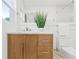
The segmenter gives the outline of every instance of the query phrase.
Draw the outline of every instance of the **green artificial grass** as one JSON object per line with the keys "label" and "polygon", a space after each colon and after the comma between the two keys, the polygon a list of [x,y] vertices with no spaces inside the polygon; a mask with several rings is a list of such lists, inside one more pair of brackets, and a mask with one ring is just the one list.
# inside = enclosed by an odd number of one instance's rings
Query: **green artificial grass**
{"label": "green artificial grass", "polygon": [[46,21],[46,15],[40,14],[40,13],[36,15],[34,19],[36,23],[38,28],[44,28]]}

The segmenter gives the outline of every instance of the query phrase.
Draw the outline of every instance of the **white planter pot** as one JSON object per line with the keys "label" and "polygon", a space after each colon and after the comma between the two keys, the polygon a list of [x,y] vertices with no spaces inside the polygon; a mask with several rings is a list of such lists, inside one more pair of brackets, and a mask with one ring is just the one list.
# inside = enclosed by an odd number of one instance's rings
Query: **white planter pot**
{"label": "white planter pot", "polygon": [[37,31],[42,32],[44,31],[44,28],[38,28]]}

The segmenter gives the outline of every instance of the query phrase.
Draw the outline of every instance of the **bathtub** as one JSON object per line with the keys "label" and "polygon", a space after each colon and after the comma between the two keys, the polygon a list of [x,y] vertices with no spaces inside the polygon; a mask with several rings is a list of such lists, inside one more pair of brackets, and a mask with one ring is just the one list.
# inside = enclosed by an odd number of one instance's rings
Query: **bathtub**
{"label": "bathtub", "polygon": [[64,47],[63,46],[62,51],[64,55],[64,59],[76,59],[76,49],[75,49],[71,47]]}

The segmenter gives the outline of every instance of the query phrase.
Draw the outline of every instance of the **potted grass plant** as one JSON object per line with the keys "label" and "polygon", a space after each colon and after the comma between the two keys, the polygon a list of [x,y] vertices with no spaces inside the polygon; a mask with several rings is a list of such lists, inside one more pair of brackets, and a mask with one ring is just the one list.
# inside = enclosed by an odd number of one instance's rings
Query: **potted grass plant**
{"label": "potted grass plant", "polygon": [[35,22],[37,25],[38,29],[43,29],[45,25],[46,21],[47,15],[41,14],[42,13],[37,13],[35,17],[34,18]]}

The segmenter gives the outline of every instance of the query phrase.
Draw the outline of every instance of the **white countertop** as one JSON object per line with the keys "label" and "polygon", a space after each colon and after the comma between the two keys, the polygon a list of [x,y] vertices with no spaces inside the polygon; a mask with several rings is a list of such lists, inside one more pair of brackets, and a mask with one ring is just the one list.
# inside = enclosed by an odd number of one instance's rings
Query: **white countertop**
{"label": "white countertop", "polygon": [[51,32],[35,32],[28,31],[24,32],[8,32],[8,34],[54,34]]}

